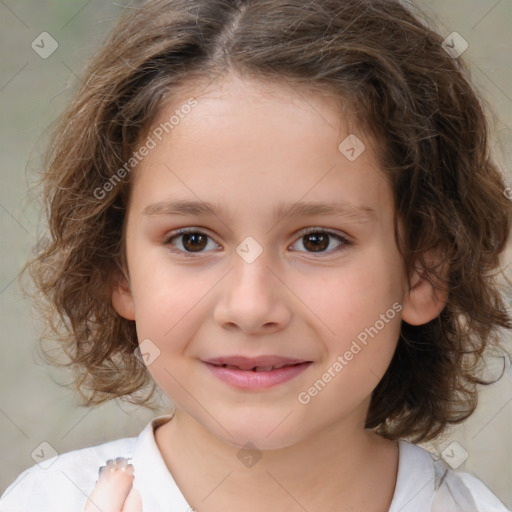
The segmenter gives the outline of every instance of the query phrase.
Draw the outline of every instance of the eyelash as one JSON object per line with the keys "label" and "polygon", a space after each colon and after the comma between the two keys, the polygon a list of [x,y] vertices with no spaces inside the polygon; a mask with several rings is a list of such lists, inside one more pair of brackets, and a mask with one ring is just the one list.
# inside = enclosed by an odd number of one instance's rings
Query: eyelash
{"label": "eyelash", "polygon": [[[315,227],[317,228],[307,228],[298,239],[310,234],[317,233],[327,234],[331,237],[335,238],[342,242],[339,246],[332,250],[316,253],[322,255],[336,253],[344,249],[352,244],[346,237],[324,228]],[[170,245],[174,239],[186,234],[198,234],[205,235],[211,239],[210,236],[196,228],[182,228],[171,233],[164,241],[164,245]],[[202,252],[196,252],[198,253],[183,251],[183,250],[169,247],[169,250],[173,253],[179,254],[188,257],[196,257],[202,254]],[[314,251],[308,253],[315,255]],[[305,251],[297,251],[301,253]]]}

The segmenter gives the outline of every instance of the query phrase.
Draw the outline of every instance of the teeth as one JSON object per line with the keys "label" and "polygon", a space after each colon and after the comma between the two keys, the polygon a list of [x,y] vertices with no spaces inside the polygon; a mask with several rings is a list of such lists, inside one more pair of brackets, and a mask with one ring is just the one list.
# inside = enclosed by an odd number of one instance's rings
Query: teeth
{"label": "teeth", "polygon": [[[283,365],[269,366],[258,366],[244,370],[245,371],[249,371],[264,372],[271,371],[275,369],[279,369],[284,367],[287,366],[291,366],[288,364],[281,364]],[[225,364],[221,364],[223,365],[217,365],[219,366],[235,370],[241,370],[241,368],[237,366],[233,365]]]}
{"label": "teeth", "polygon": [[[277,367],[269,366],[264,367],[262,366],[258,366],[260,367],[255,367],[244,370],[242,371],[270,371]],[[230,369],[237,370],[241,370],[241,368],[235,365],[223,364],[222,366]],[[284,365],[280,366],[279,367],[279,368],[283,366],[286,366]]]}
{"label": "teeth", "polygon": [[275,367],[269,366],[265,367],[256,367],[255,366],[254,371],[258,372],[269,371],[270,371]]}

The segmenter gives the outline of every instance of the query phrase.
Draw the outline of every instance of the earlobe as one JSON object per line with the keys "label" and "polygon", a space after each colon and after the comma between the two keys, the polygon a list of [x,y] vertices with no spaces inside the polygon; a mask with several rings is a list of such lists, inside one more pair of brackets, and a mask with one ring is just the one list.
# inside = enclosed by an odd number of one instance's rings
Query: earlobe
{"label": "earlobe", "polygon": [[[437,317],[445,307],[448,296],[448,290],[446,286],[442,286],[438,279],[435,287],[425,276],[421,269],[415,270],[411,279],[411,287],[403,301],[402,319],[406,322],[412,325],[422,325],[427,323]],[[446,282],[448,271],[448,265],[445,262],[436,269],[441,276],[444,282]]]}
{"label": "earlobe", "polygon": [[135,310],[133,297],[128,279],[121,272],[117,271],[113,277],[111,299],[112,301],[112,305],[118,314],[124,318],[130,320],[135,320]]}

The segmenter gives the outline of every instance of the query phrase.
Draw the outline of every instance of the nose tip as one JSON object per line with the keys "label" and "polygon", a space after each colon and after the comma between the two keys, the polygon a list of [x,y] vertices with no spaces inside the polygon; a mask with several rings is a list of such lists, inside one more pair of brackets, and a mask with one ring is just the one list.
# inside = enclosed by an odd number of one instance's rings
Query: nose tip
{"label": "nose tip", "polygon": [[275,276],[261,256],[251,263],[242,260],[233,273],[227,280],[221,297],[216,307],[215,316],[216,321],[231,330],[239,328],[246,332],[258,332],[263,330],[267,334],[281,327],[290,319],[290,313],[284,302],[279,289],[280,280],[275,281]]}

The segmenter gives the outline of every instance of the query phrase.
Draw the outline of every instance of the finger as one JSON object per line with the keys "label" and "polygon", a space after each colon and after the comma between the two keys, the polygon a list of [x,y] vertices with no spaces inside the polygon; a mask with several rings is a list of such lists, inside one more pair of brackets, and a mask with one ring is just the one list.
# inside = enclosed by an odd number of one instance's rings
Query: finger
{"label": "finger", "polygon": [[142,512],[142,500],[140,494],[138,490],[132,487],[126,499],[123,507],[121,512]]}
{"label": "finger", "polygon": [[[131,489],[134,478],[133,474],[124,471],[115,466],[111,472],[109,467],[103,471],[88,499],[83,512],[122,512],[123,505]],[[127,466],[133,473],[133,466],[129,465]]]}

